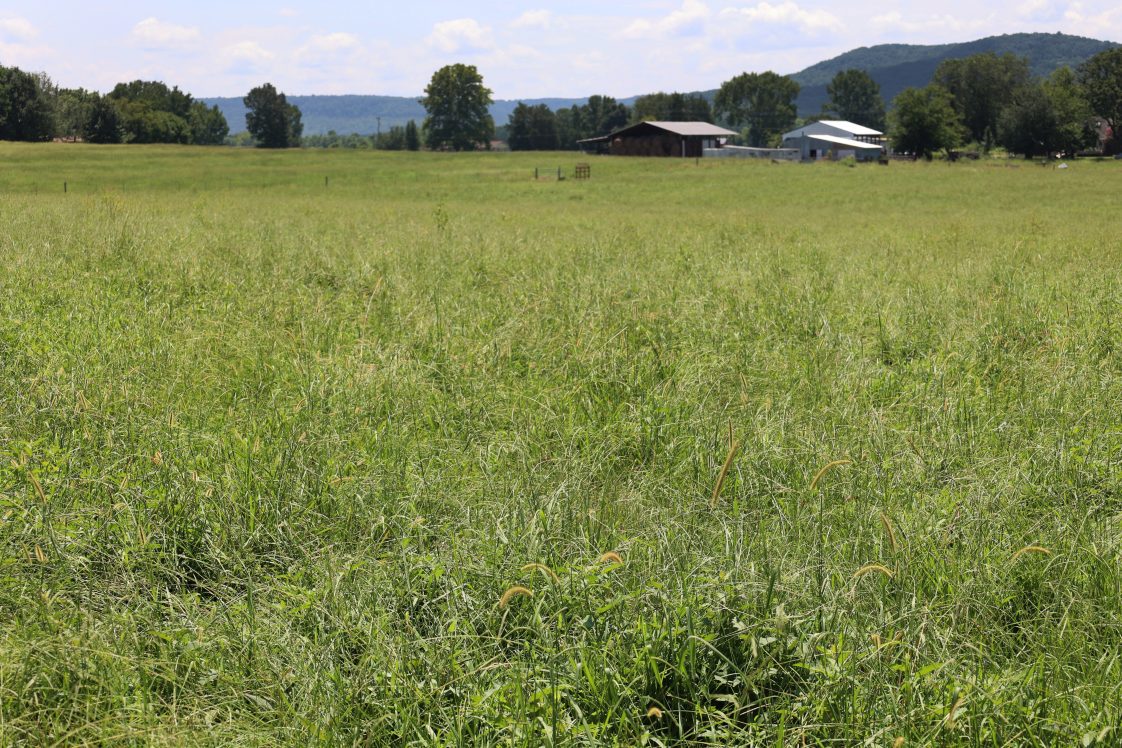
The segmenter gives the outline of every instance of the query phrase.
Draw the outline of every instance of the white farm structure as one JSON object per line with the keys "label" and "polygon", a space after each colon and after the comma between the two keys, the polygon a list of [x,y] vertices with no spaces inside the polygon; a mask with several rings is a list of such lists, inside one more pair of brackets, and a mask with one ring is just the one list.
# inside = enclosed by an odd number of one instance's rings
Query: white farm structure
{"label": "white farm structure", "polygon": [[859,161],[879,160],[886,152],[886,141],[884,133],[855,123],[839,120],[825,120],[811,123],[783,135],[783,149],[798,149],[801,160],[806,161],[852,157]]}

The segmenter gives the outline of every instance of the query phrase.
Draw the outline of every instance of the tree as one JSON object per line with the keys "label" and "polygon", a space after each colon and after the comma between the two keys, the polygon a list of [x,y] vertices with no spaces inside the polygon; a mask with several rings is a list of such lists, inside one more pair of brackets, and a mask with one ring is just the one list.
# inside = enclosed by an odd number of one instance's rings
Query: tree
{"label": "tree", "polygon": [[713,122],[713,115],[709,101],[699,94],[686,94],[675,92],[669,94],[660,92],[639,97],[632,107],[631,122],[654,121],[694,121]]}
{"label": "tree", "polygon": [[1086,100],[1094,114],[1104,119],[1117,141],[1122,123],[1122,47],[1100,52],[1087,60],[1077,69],[1077,78],[1085,93]]}
{"label": "tree", "polygon": [[961,142],[963,128],[953,107],[951,95],[940,86],[933,84],[921,89],[907,88],[896,97],[890,117],[890,130],[896,151],[915,154],[930,160],[933,153],[939,150],[950,150]]}
{"label": "tree", "polygon": [[1061,149],[1058,119],[1051,100],[1039,81],[1021,86],[1012,96],[1012,100],[1002,111],[998,119],[997,142],[1011,152],[1021,154],[1028,158],[1049,154]]}
{"label": "tree", "polygon": [[743,73],[723,83],[717,93],[714,102],[714,108],[717,114],[733,127],[748,127],[749,145],[756,147],[763,147],[771,144],[784,131],[794,126],[797,112],[795,101],[800,89],[799,83],[770,71],[762,73]]}
{"label": "tree", "polygon": [[417,125],[414,120],[409,120],[405,127],[405,149],[411,151],[419,151],[421,145]]}
{"label": "tree", "polygon": [[[212,145],[223,143],[230,130],[224,116],[217,107],[209,107],[193,99],[191,95],[159,81],[136,80],[131,82],[117,84],[106,98],[116,107],[119,119],[118,123],[124,142],[147,143],[168,143]],[[103,108],[102,114],[108,116]]]}
{"label": "tree", "polygon": [[110,99],[144,104],[148,110],[166,112],[174,115],[186,121],[189,116],[193,98],[176,87],[169,88],[164,82],[136,80],[129,83],[118,83],[109,94]]}
{"label": "tree", "polygon": [[1053,72],[1042,84],[1055,112],[1058,131],[1057,150],[1066,153],[1073,154],[1081,150],[1094,147],[1097,143],[1098,134],[1091,125],[1093,112],[1083,90],[1079,85],[1076,75],[1069,67],[1062,67]]}
{"label": "tree", "polygon": [[192,102],[188,121],[190,132],[190,140],[192,144],[201,145],[221,145],[229,134],[229,126],[225,117],[217,106],[208,107],[200,101]]}
{"label": "tree", "polygon": [[484,86],[482,77],[474,65],[452,64],[437,70],[425,90],[425,98],[420,101],[428,113],[423,125],[429,147],[434,149],[449,148],[456,151],[471,150],[479,146],[487,147],[494,132],[494,122],[489,112],[492,101],[492,91]]}
{"label": "tree", "polygon": [[530,106],[520,102],[510,116],[508,142],[511,150],[557,150],[559,146],[556,116],[545,104]]}
{"label": "tree", "polygon": [[619,102],[611,96],[594,95],[589,98],[587,103],[578,108],[579,139],[598,137],[610,134],[626,126],[630,119],[630,110],[626,105]]}
{"label": "tree", "polygon": [[87,114],[86,118],[82,125],[82,135],[87,142],[108,144],[122,142],[124,135],[120,116],[116,107],[111,99],[95,94]]}
{"label": "tree", "polygon": [[36,76],[16,68],[0,67],[0,140],[29,141],[45,141],[51,138],[54,126],[50,104],[43,92]]}
{"label": "tree", "polygon": [[824,113],[874,129],[882,131],[886,128],[885,105],[880,93],[880,87],[866,71],[857,69],[849,69],[838,72],[827,86],[827,93],[831,100],[822,108]]}
{"label": "tree", "polygon": [[267,83],[253,89],[242,100],[247,109],[246,120],[247,131],[253,136],[258,146],[264,148],[280,148],[299,147],[303,129],[300,108],[288,103],[284,93],[279,93],[271,83]]}
{"label": "tree", "polygon": [[98,94],[81,89],[70,89],[55,88],[47,95],[52,100],[50,105],[53,115],[55,137],[72,140],[84,137],[84,130],[92,108],[96,99],[101,98]]}
{"label": "tree", "polygon": [[953,106],[965,127],[969,138],[980,143],[991,143],[997,132],[997,122],[1002,110],[1012,102],[1013,94],[1031,81],[1027,59],[1010,53],[998,56],[993,51],[964,58],[944,60],[936,69],[933,81],[951,94]]}
{"label": "tree", "polygon": [[574,150],[578,148],[577,142],[581,137],[579,128],[580,106],[573,106],[569,108],[563,108],[555,112],[555,116],[558,138],[558,147],[562,150]]}

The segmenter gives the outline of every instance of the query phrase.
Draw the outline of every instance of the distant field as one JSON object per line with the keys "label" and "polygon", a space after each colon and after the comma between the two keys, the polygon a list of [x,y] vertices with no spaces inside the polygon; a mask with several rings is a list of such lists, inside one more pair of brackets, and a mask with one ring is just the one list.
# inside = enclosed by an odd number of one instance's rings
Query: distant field
{"label": "distant field", "polygon": [[442,154],[0,145],[0,743],[39,745],[880,745],[1110,745],[1122,740],[1122,233],[1115,202],[1122,163],[1077,163],[1065,171],[1018,163],[862,166],[592,158],[591,181],[532,181],[533,167],[572,170],[574,154]]}

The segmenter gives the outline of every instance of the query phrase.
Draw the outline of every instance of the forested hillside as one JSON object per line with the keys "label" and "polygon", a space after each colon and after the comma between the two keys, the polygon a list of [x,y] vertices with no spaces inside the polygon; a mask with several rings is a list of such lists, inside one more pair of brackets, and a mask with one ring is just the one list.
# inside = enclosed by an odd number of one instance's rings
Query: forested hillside
{"label": "forested hillside", "polygon": [[880,86],[885,102],[891,102],[899,92],[909,87],[922,87],[929,83],[938,64],[943,61],[988,52],[999,54],[1010,53],[1027,58],[1033,75],[1044,76],[1063,66],[1075,67],[1096,53],[1115,47],[1117,43],[1062,34],[1021,33],[990,37],[960,44],[932,45],[890,44],[859,48],[819,63],[791,76],[802,86],[797,106],[802,117],[819,111],[827,100],[826,85],[839,71],[856,68],[867,71]]}
{"label": "forested hillside", "polygon": [[[1119,45],[1113,42],[1061,34],[1019,33],[986,38],[964,43],[937,45],[890,44],[859,48],[814,65],[790,76],[802,86],[797,104],[800,117],[818,113],[827,99],[825,86],[838,71],[855,68],[867,71],[880,86],[883,97],[888,104],[903,88],[927,86],[939,62],[986,52],[1011,53],[1028,58],[1032,74],[1043,76],[1063,66],[1075,67],[1094,54]],[[410,120],[421,122],[426,115],[418,97],[361,95],[329,96],[290,96],[289,100],[301,109],[305,134],[314,135],[329,132],[370,134],[406,124]],[[234,132],[244,130],[245,109],[240,98],[211,98],[201,100],[209,106],[218,105]],[[490,109],[496,124],[505,124],[520,100],[496,100]],[[545,104],[554,110],[586,104],[586,99],[546,98],[522,100],[528,105]],[[619,100],[631,106],[638,96]],[[715,89],[702,94],[712,101]]]}

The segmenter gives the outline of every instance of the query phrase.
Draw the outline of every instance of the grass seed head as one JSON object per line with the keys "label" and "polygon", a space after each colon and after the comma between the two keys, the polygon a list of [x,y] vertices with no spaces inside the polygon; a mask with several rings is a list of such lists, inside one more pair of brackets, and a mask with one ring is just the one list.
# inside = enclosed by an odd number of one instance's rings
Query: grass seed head
{"label": "grass seed head", "polygon": [[894,528],[890,520],[886,514],[882,512],[880,515],[880,519],[888,537],[893,553],[897,552],[898,546]]}
{"label": "grass seed head", "polygon": [[852,464],[852,461],[847,459],[842,459],[829,462],[819,470],[813,478],[810,484],[810,491],[814,491],[821,478],[829,471],[834,468]]}
{"label": "grass seed head", "polygon": [[652,706],[648,710],[645,717],[652,719],[660,719],[664,716],[662,710],[657,707]]}
{"label": "grass seed head", "polygon": [[33,472],[29,471],[28,474],[29,479],[37,495],[41,502],[47,503],[47,499],[41,483]]}
{"label": "grass seed head", "polygon": [[740,448],[740,442],[732,442],[724,463],[720,472],[711,497],[711,507],[715,508],[718,499],[734,459]]}
{"label": "grass seed head", "polygon": [[1051,555],[1051,551],[1041,546],[1035,545],[1029,545],[1015,552],[1010,559],[1010,563],[1014,562],[1022,556],[1029,554],[1036,554]]}
{"label": "grass seed head", "polygon": [[953,704],[948,712],[944,722],[946,729],[954,729],[957,714],[964,703],[965,699],[965,695],[960,695]]}
{"label": "grass seed head", "polygon": [[895,740],[893,744],[893,748],[902,748],[905,743],[905,738],[902,736],[898,736]]}
{"label": "grass seed head", "polygon": [[894,572],[884,566],[879,564],[872,563],[864,566],[855,572],[852,578],[857,579],[862,577],[870,573],[875,572],[879,573],[889,579],[894,577]]}
{"label": "grass seed head", "polygon": [[598,559],[598,563],[605,563],[623,564],[624,562],[621,556],[617,552],[612,551],[602,554]]}
{"label": "grass seed head", "polygon": [[513,598],[520,596],[531,597],[533,596],[533,592],[528,588],[521,586],[512,586],[504,592],[499,601],[499,608],[505,608]]}

